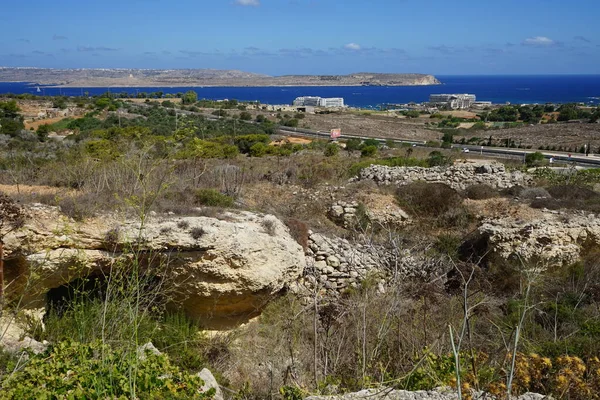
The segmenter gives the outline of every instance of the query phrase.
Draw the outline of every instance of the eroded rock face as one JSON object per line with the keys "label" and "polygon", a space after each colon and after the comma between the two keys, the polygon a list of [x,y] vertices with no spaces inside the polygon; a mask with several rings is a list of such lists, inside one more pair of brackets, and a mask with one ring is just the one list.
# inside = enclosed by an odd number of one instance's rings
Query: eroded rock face
{"label": "eroded rock face", "polygon": [[[406,212],[396,205],[394,200],[386,199],[384,196],[372,194],[365,197],[364,202],[352,201],[338,201],[332,204],[328,211],[328,215],[331,220],[340,226],[347,229],[360,229],[360,224],[375,224],[376,226],[397,228],[404,226],[410,223],[410,217]],[[361,215],[361,203],[363,208],[362,210],[364,215]],[[383,204],[379,200],[382,198],[384,198]]]}
{"label": "eroded rock face", "polygon": [[498,255],[506,259],[517,256],[523,260],[539,262],[547,266],[572,264],[580,259],[582,251],[588,246],[597,246],[600,242],[600,220],[595,215],[551,212],[543,212],[536,219],[524,220],[513,218],[505,218],[485,221],[479,228],[479,233],[487,239],[489,249]]}
{"label": "eroded rock face", "polygon": [[530,175],[517,171],[508,172],[503,164],[494,162],[465,162],[446,167],[441,166],[429,168],[415,167],[391,167],[379,165],[373,165],[362,170],[358,178],[360,180],[372,180],[379,184],[390,185],[406,185],[416,181],[424,181],[430,183],[443,183],[457,190],[463,190],[469,186],[476,184],[485,184],[498,189],[508,188],[519,185],[528,186],[532,184],[533,179]]}
{"label": "eroded rock face", "polygon": [[132,243],[140,243],[139,248],[145,263],[158,262],[157,272],[163,275],[173,294],[175,303],[181,304],[188,315],[199,318],[256,315],[268,299],[302,274],[305,264],[303,249],[290,235],[286,226],[275,217],[247,212],[230,212],[222,214],[219,219],[201,216],[181,217],[150,217],[142,228],[138,222],[120,221],[111,217],[78,223],[61,216],[56,209],[38,205],[29,210],[31,215],[25,227],[6,239],[7,252],[12,261],[7,263],[7,281],[13,281],[13,295],[24,296],[25,303],[31,306],[42,306],[48,291],[98,271],[105,273],[115,266],[116,261],[131,257]]}

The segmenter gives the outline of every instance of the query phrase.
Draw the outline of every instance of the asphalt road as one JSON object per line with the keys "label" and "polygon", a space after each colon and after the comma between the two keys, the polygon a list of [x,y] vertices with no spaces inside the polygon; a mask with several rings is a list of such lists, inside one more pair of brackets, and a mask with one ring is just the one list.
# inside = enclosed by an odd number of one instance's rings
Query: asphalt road
{"label": "asphalt road", "polygon": [[[524,159],[526,155],[538,151],[542,153],[546,159],[552,159],[556,161],[570,163],[586,167],[592,167],[596,168],[600,167],[600,155],[585,155],[577,153],[570,154],[565,152],[550,152],[535,150],[518,149],[495,147],[468,145],[458,145],[456,144],[451,147],[463,150],[467,148],[469,153],[485,155],[490,157],[505,158]],[[305,129],[280,126],[277,131],[283,135],[287,135],[311,137],[325,139],[330,139],[330,133]],[[393,139],[377,137],[376,135],[370,136],[363,136],[342,134],[339,139],[347,139],[356,138],[364,140],[369,139],[375,139],[383,143],[391,139],[394,143],[401,144],[410,144],[417,147],[427,147],[424,141],[416,141],[412,139]],[[209,120],[217,120],[221,118],[213,115],[183,110],[177,110],[177,114],[188,115],[199,115]],[[148,105],[141,103],[135,105],[147,107]],[[245,123],[255,123],[255,121],[239,121]]]}
{"label": "asphalt road", "polygon": [[[590,155],[586,156],[580,153],[550,152],[535,150],[518,149],[495,147],[468,145],[463,145],[453,144],[452,148],[462,149],[460,150],[469,149],[468,153],[485,155],[490,157],[505,158],[524,159],[526,155],[537,151],[542,153],[546,159],[552,159],[555,161],[565,162],[588,167],[600,167],[600,155]],[[325,139],[330,138],[330,134],[325,132],[313,131],[300,128],[279,127],[279,133],[286,135],[297,135],[311,137],[317,137]],[[376,139],[383,143],[387,142],[390,138],[380,138],[372,136],[362,136],[342,134],[339,139],[349,139],[353,138],[364,139]],[[410,144],[419,147],[427,147],[424,141],[417,141],[410,139],[394,139],[393,142],[400,144]]]}

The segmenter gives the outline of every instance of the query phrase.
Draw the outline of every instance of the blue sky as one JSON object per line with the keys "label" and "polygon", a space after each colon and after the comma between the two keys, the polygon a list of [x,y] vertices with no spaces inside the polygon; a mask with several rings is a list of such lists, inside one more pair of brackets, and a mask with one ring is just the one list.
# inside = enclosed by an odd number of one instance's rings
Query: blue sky
{"label": "blue sky", "polygon": [[600,0],[485,0],[425,1],[409,0],[177,0],[106,0],[102,1],[62,0],[21,0],[5,2],[0,10],[0,66],[27,66],[61,68],[201,68],[236,69],[273,75],[294,74],[330,74],[360,72],[414,72],[438,74],[600,74]]}

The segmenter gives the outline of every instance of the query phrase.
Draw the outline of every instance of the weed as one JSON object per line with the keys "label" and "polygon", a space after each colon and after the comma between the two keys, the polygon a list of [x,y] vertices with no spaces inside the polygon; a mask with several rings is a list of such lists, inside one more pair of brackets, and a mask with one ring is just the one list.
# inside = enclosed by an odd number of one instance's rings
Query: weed
{"label": "weed", "polygon": [[189,232],[190,236],[195,240],[198,240],[207,233],[205,229],[202,227],[193,227]]}

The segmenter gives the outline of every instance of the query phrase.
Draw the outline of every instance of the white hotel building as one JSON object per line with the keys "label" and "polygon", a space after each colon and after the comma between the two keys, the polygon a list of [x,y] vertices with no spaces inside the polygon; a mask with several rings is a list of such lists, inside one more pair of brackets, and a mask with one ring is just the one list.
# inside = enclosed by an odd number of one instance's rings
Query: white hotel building
{"label": "white hotel building", "polygon": [[325,107],[329,108],[336,107],[344,107],[344,98],[323,98],[315,96],[302,96],[304,97],[299,97],[294,100],[293,105],[296,106],[302,106]]}

